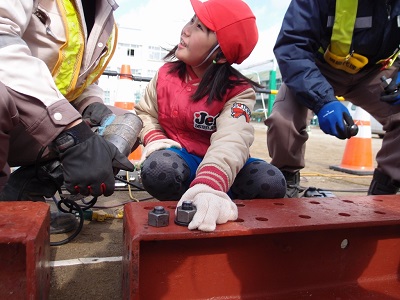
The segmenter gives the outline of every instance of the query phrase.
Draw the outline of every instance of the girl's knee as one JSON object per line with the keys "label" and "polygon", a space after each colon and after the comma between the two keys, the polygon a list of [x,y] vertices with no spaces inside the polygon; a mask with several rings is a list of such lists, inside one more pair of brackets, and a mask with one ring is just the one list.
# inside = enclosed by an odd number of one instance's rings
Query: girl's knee
{"label": "girl's knee", "polygon": [[284,198],[286,191],[286,182],[284,177],[280,170],[274,166],[262,160],[256,160],[244,166],[237,176],[231,189],[235,198],[240,199],[261,199]]}
{"label": "girl's knee", "polygon": [[188,183],[185,182],[189,177],[190,171],[184,160],[178,156],[175,152],[166,150],[160,150],[152,153],[144,162],[142,166],[141,173],[142,183],[147,192],[159,200],[179,200],[187,188]]}

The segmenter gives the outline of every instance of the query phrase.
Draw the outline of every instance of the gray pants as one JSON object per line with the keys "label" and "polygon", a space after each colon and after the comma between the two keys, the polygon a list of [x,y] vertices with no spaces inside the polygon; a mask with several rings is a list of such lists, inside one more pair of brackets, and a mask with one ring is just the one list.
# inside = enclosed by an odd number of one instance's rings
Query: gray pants
{"label": "gray pants", "polygon": [[34,162],[41,147],[41,145],[30,136],[26,131],[20,119],[20,115],[21,113],[17,107],[17,102],[23,102],[24,98],[29,101],[28,97],[18,93],[6,87],[0,81],[0,192],[8,179],[10,172],[9,164],[14,166],[28,164]]}
{"label": "gray pants", "polygon": [[[318,63],[318,65],[322,73],[332,86],[337,96],[342,96],[348,101],[364,109],[381,123],[386,133],[383,139],[382,146],[376,157],[378,165],[377,169],[387,175],[393,180],[400,181],[400,105],[394,106],[380,101],[380,95],[383,91],[382,83],[380,78],[385,75],[388,79],[399,70],[395,66],[383,71],[375,68],[352,75],[332,68],[327,64]],[[293,172],[301,170],[305,165],[304,156],[308,137],[307,130],[309,109],[297,102],[294,94],[288,89],[286,85],[282,84],[273,107],[272,113],[264,123],[268,126],[267,137],[267,143],[269,154],[272,158],[271,163],[283,171]]]}

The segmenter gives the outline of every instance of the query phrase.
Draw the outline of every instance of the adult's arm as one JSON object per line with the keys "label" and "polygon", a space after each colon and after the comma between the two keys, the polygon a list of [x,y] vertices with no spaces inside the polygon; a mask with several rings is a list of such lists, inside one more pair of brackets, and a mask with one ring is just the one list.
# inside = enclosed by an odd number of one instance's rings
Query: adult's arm
{"label": "adult's arm", "polygon": [[281,29],[274,47],[274,53],[278,62],[283,81],[296,96],[298,101],[315,112],[318,113],[322,106],[327,103],[336,100],[333,89],[326,79],[321,73],[315,62],[322,40],[328,38],[323,34],[327,26],[329,0],[292,0],[284,17]]}

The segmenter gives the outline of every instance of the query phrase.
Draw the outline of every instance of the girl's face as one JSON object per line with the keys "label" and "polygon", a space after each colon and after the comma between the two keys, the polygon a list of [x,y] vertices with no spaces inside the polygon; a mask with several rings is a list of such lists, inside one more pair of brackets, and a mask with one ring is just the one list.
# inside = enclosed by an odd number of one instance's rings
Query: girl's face
{"label": "girl's face", "polygon": [[212,55],[207,62],[202,63],[216,45],[217,43],[217,39],[215,33],[209,30],[195,15],[183,28],[181,34],[181,39],[177,49],[174,55],[180,60],[193,67],[193,69],[200,68],[205,70],[212,61],[216,54]]}

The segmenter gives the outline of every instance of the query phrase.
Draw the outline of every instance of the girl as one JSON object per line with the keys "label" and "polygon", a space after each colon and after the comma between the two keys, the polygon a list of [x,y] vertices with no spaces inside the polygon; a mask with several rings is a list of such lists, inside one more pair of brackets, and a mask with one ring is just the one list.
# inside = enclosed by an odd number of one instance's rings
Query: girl
{"label": "girl", "polygon": [[144,96],[135,108],[144,125],[140,135],[144,148],[141,160],[141,173],[143,186],[151,195],[160,200],[179,200],[178,207],[185,200],[192,201],[198,210],[187,228],[213,232],[218,224],[237,219],[238,215],[237,207],[231,199],[278,198],[284,197],[286,184],[282,173],[275,167],[260,159],[250,158],[249,149],[254,139],[254,130],[250,122],[250,115],[255,103],[255,93],[252,86],[259,86],[232,67],[232,63],[241,64],[250,54],[258,41],[258,33],[254,15],[246,3],[241,0],[190,0],[196,15],[183,27],[179,43],[166,56],[167,63],[161,67],[156,75],[148,85]]}

